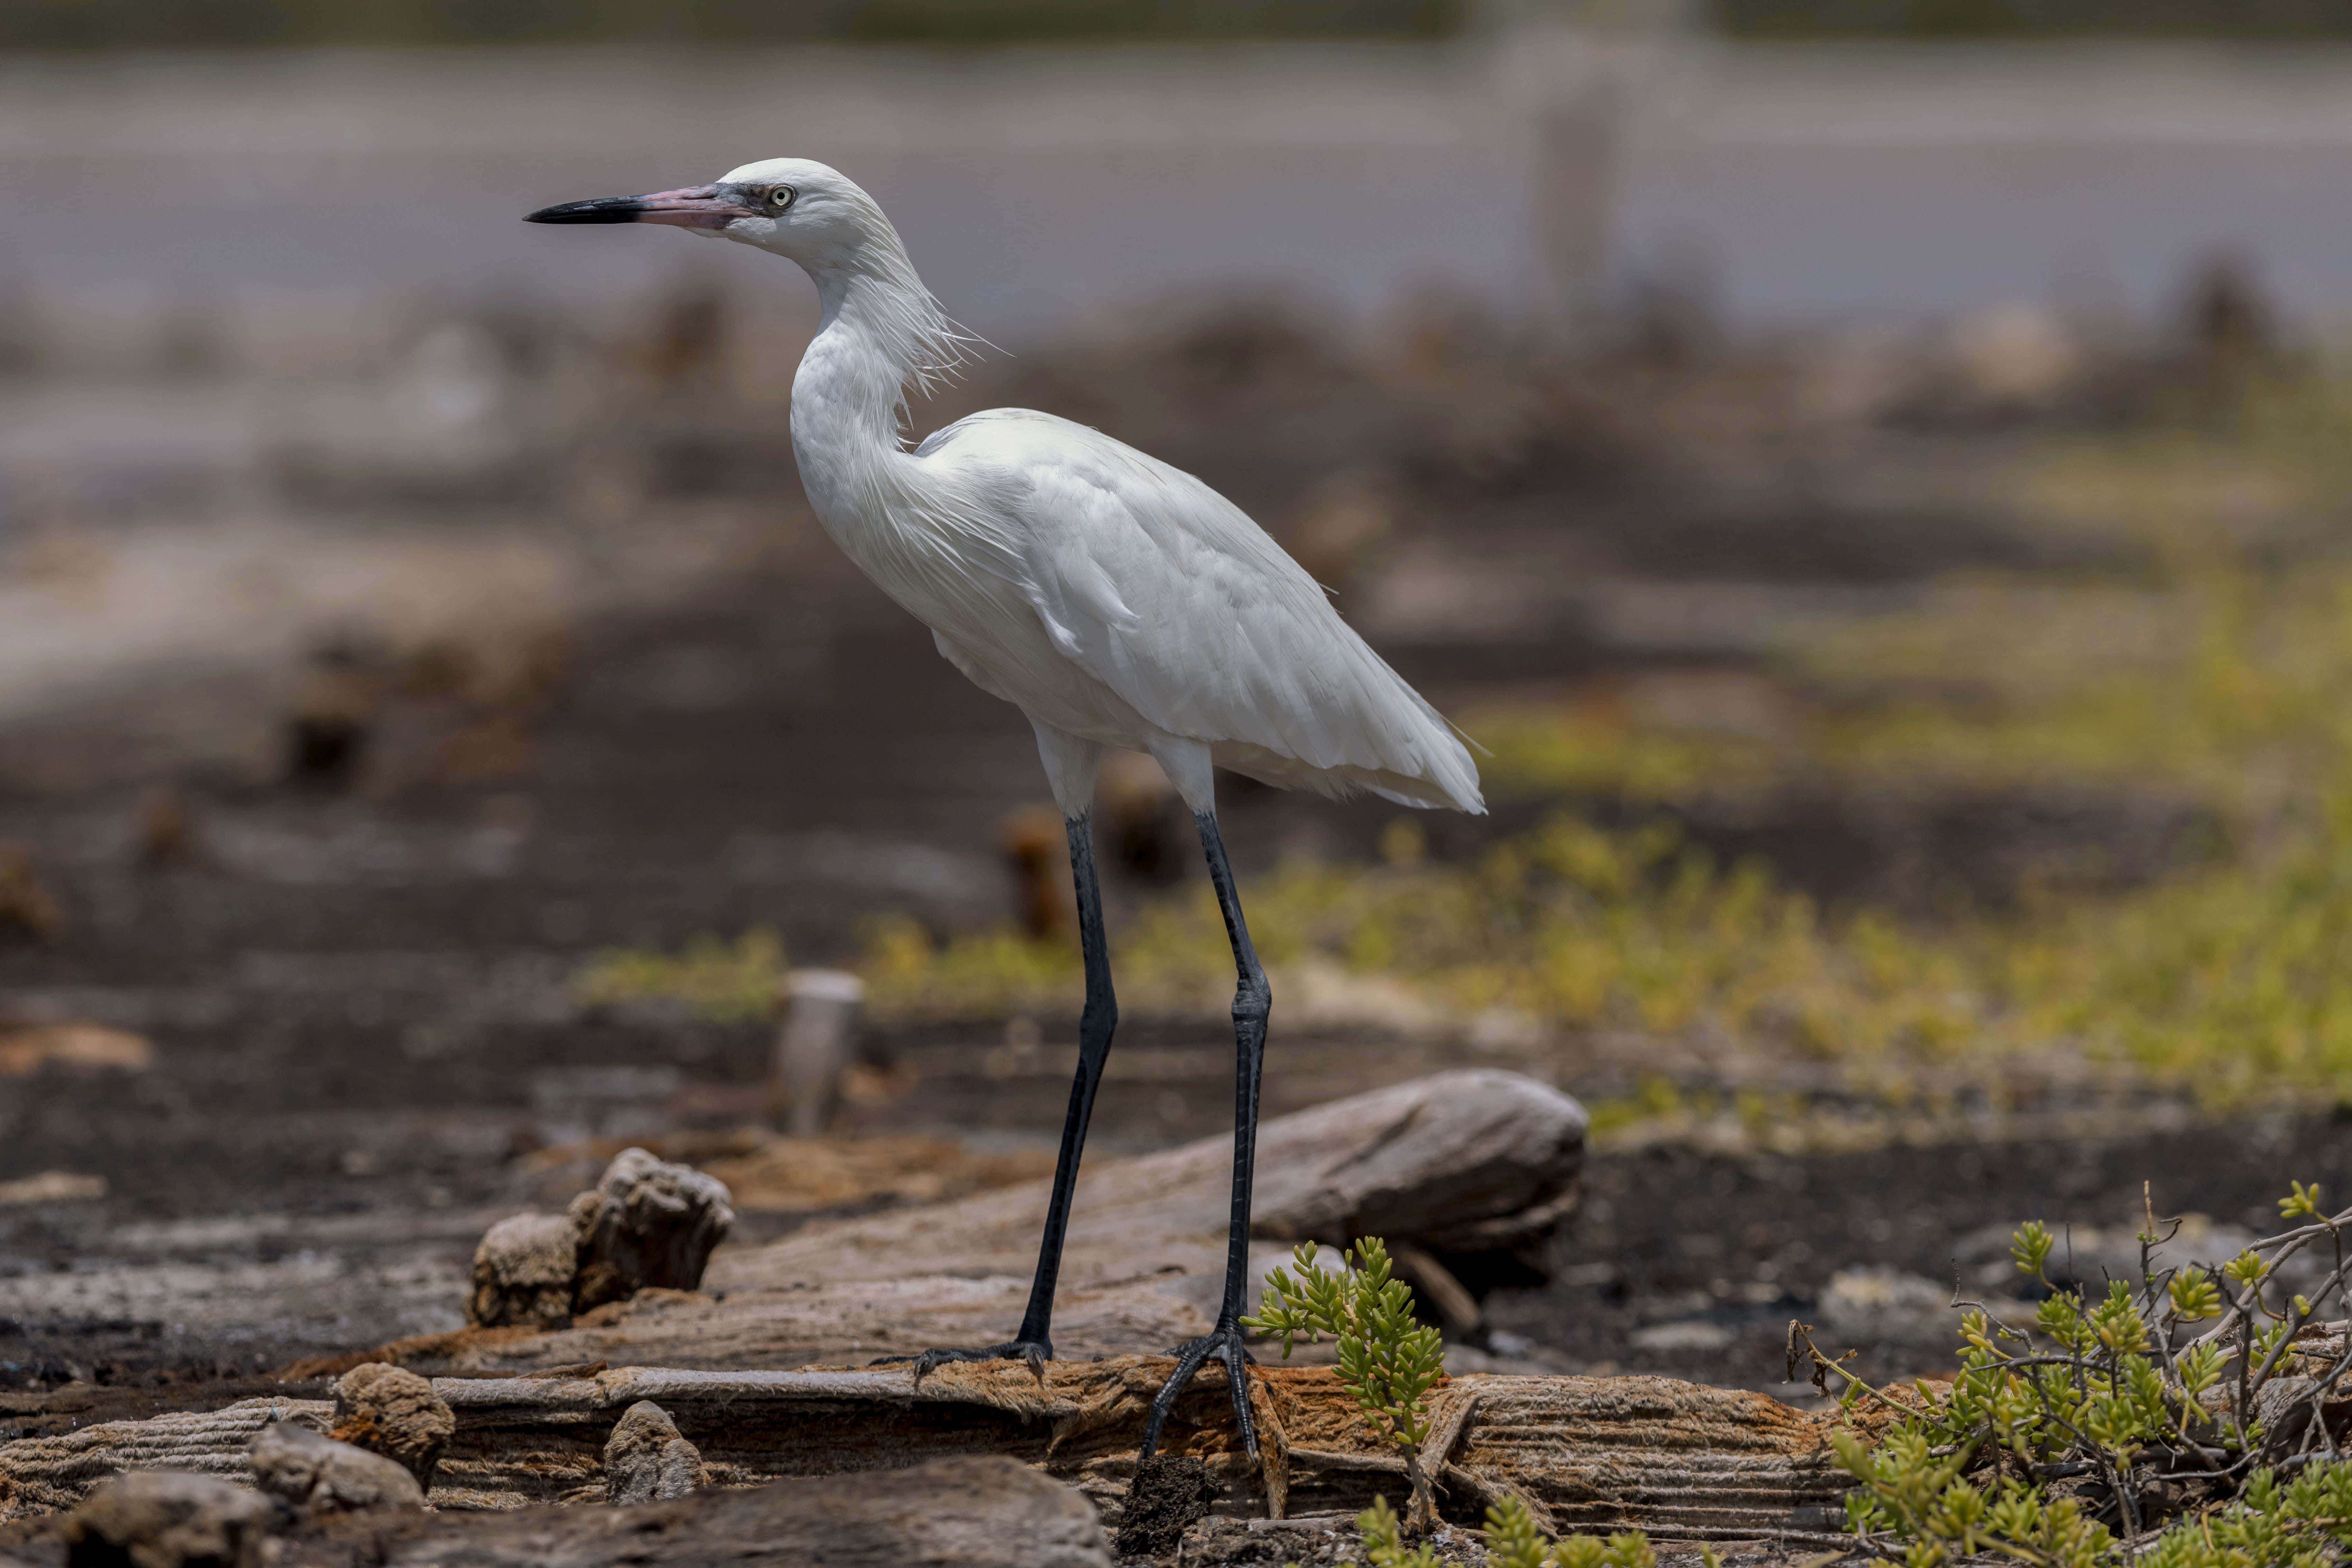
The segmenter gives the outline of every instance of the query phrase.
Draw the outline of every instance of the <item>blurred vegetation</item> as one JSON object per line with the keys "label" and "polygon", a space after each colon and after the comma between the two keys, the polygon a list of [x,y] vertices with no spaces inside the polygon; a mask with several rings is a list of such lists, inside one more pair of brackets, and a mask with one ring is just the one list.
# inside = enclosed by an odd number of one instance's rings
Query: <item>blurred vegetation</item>
{"label": "blurred vegetation", "polygon": [[[2339,796],[2323,823],[2280,851],[2127,893],[2054,900],[2020,915],[1910,927],[1872,909],[1832,919],[1754,861],[1727,868],[1664,823],[1612,832],[1569,815],[1465,866],[1286,866],[1247,889],[1262,956],[1280,967],[1318,960],[1407,980],[1466,1017],[1504,1006],[1563,1030],[1732,1041],[1743,1051],[1838,1065],[1849,1088],[1902,1100],[1924,1080],[2000,1092],[2004,1067],[2070,1054],[2227,1109],[2287,1091],[2352,1099],[2352,796]],[[1081,987],[1075,952],[1003,931],[934,943],[911,921],[877,929],[865,967],[883,1015],[982,1016],[1075,1009]],[[1231,994],[1231,964],[1213,897],[1203,889],[1153,904],[1118,942],[1120,989],[1131,1010],[1212,1014]]]}
{"label": "blurred vegetation", "polygon": [[[824,40],[983,45],[1076,40],[1448,36],[1464,30],[1479,13],[1473,0],[820,0],[788,6],[745,0],[596,0],[579,5],[543,0],[16,0],[0,10],[0,48],[115,48],[654,41],[747,44]],[[2066,37],[2098,35],[2283,39],[2352,36],[2352,11],[2326,0],[1714,0],[1704,9],[1719,29],[1748,37]]]}
{"label": "blurred vegetation", "polygon": [[1602,704],[1491,706],[1465,713],[1463,725],[1493,752],[1481,768],[1491,793],[1506,797],[1577,794],[1668,805],[1811,783],[1844,788],[2160,788],[2240,821],[2316,785],[2343,758],[2352,735],[2352,564],[2306,562],[2268,568],[2216,561],[2139,591],[1981,574],[1950,584],[1904,611],[1818,626],[1786,648],[1780,673],[1798,698],[1784,733],[1769,737],[1668,728]]}
{"label": "blurred vegetation", "polygon": [[621,950],[603,953],[591,962],[574,982],[574,994],[586,1005],[609,1006],[652,1002],[680,1003],[698,1016],[723,1022],[752,1021],[773,1016],[781,1008],[789,971],[782,942],[772,929],[755,926],[730,944],[705,936],[677,955]]}
{"label": "blurred vegetation", "polygon": [[2193,800],[2242,827],[2321,799],[2352,752],[2352,374],[2326,365],[2286,365],[2248,374],[2120,426],[2038,437],[2009,459],[2008,503],[2031,530],[2112,540],[2127,568],[2097,573],[1973,571],[1947,577],[1919,599],[1876,615],[1815,616],[1785,635],[1764,666],[1785,707],[1760,733],[1676,727],[1611,701],[1487,706],[1462,715],[1465,727],[1492,751],[1481,773],[1496,796],[1601,795],[1652,805],[1802,785],[1848,789],[2126,788]]}
{"label": "blurred vegetation", "polygon": [[591,0],[586,4],[558,4],[551,0],[13,0],[0,10],[0,48],[59,48],[653,41],[734,45],[824,40],[979,45],[1064,40],[1317,37],[1432,37],[1455,30],[1465,9],[1462,0],[814,0],[790,5],[747,0]]}
{"label": "blurred vegetation", "polygon": [[[1273,966],[1318,964],[1402,979],[1465,1020],[1497,1007],[1538,1021],[1560,1040],[1603,1033],[1832,1065],[1850,1089],[1901,1098],[1927,1081],[2000,1093],[2009,1067],[2066,1058],[2228,1106],[2287,1092],[2352,1098],[2352,562],[2344,549],[2343,468],[2352,447],[2352,402],[2339,375],[2308,367],[2249,381],[2215,410],[2052,438],[2019,461],[2021,501],[2044,522],[2074,504],[2115,519],[2140,542],[2125,570],[2073,580],[1969,574],[1903,610],[1809,627],[1781,651],[1775,675],[1799,696],[1796,717],[1773,737],[1675,732],[1619,705],[1526,706],[1467,718],[1495,752],[1486,770],[1495,795],[1589,802],[1464,864],[1424,861],[1417,832],[1391,833],[1385,866],[1288,863],[1247,889],[1262,952]],[[1795,783],[1874,793],[2082,788],[2196,799],[2227,826],[2209,857],[2135,889],[2028,889],[2016,907],[1909,921],[1878,907],[1827,911],[1760,863],[1723,864],[1674,824],[1668,807]],[[1076,953],[1002,932],[940,942],[908,922],[872,932],[866,966],[883,1012],[992,1014],[1076,1006]],[[1214,1013],[1231,989],[1231,960],[1206,887],[1153,902],[1117,934],[1122,994],[1135,1009]]]}
{"label": "blurred vegetation", "polygon": [[[1393,1004],[1504,1039],[1533,1067],[1620,1064],[1623,1087],[1681,1076],[1683,1101],[1627,1100],[1626,1116],[1658,1118],[1691,1110],[1688,1090],[1719,1083],[1749,1121],[1749,1093],[1843,1093],[1876,1105],[2048,1105],[2052,1094],[2157,1091],[2229,1108],[2291,1095],[2352,1102],[2352,367],[2211,332],[2209,342],[1998,425],[1970,408],[1972,504],[2032,547],[2013,568],[1972,566],[1884,594],[1762,615],[1706,701],[1643,701],[1641,685],[1691,674],[1629,661],[1570,689],[1459,715],[1493,754],[1481,764],[1493,800],[1537,826],[1465,856],[1432,858],[1420,817],[1400,813],[1370,866],[1297,858],[1254,879],[1245,892],[1277,994],[1302,997],[1333,979],[1363,1017]],[[1795,820],[1789,800],[1823,801],[1840,821],[1945,803],[1953,821],[2054,803],[2087,823],[1975,907],[1952,866],[1921,900],[1827,905],[1768,864],[1711,852],[1708,825]],[[1082,988],[1075,943],[1002,929],[944,932],[900,917],[867,928],[860,964],[881,1018],[1073,1015]],[[1214,900],[1199,881],[1113,916],[1119,992],[1130,1013],[1217,1017],[1231,1003],[1232,963]],[[2060,860],[2143,818],[2193,825],[2145,860],[2084,876]],[[1885,422],[1962,418],[1917,401],[1889,404]]]}
{"label": "blurred vegetation", "polygon": [[1725,31],[1751,37],[1787,38],[1848,36],[1909,38],[2021,37],[2059,38],[2100,36],[2205,37],[2236,40],[2286,39],[2352,36],[2352,10],[2333,0],[1713,0],[1712,14]]}

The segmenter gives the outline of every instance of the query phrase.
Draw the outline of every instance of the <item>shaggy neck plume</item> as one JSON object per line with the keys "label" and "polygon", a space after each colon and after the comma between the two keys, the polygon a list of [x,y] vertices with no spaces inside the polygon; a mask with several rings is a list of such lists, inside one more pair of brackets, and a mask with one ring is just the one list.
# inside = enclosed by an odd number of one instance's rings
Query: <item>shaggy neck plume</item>
{"label": "shaggy neck plume", "polygon": [[930,392],[965,361],[964,339],[923,284],[897,235],[877,211],[876,231],[845,256],[804,265],[819,291],[823,319],[793,382],[793,425],[796,447],[811,439],[829,456],[847,456],[846,447],[903,448],[911,392]]}

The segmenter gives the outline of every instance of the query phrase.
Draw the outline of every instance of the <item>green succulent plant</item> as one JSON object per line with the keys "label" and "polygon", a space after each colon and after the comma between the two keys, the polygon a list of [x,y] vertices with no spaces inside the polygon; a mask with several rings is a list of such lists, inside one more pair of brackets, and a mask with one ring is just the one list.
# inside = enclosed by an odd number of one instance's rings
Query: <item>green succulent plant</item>
{"label": "green succulent plant", "polygon": [[1349,1247],[1339,1268],[1327,1270],[1318,1263],[1318,1247],[1309,1241],[1296,1247],[1290,1269],[1278,1267],[1269,1274],[1258,1315],[1243,1320],[1244,1326],[1263,1336],[1279,1336],[1286,1358],[1297,1339],[1337,1341],[1339,1377],[1379,1436],[1403,1457],[1411,1487],[1406,1525],[1417,1532],[1435,1523],[1433,1495],[1420,1459],[1430,1420],[1425,1395],[1444,1374],[1441,1331],[1414,1320],[1411,1288],[1393,1277],[1385,1244],[1378,1237],[1364,1237]]}
{"label": "green succulent plant", "polygon": [[[2249,1247],[2221,1265],[2156,1262],[2173,1233],[2149,1218],[2137,1280],[2112,1280],[2097,1294],[2053,1284],[2047,1272],[2053,1237],[2039,1222],[2020,1227],[2011,1248],[2017,1268],[2047,1291],[2029,1322],[2003,1323],[1983,1307],[1964,1303],[1959,1373],[1947,1385],[1922,1382],[1903,1392],[1875,1386],[1816,1348],[1805,1325],[1791,1324],[1791,1364],[1809,1363],[1814,1382],[1853,1412],[1874,1404],[1889,1424],[1874,1444],[1852,1424],[1832,1435],[1838,1461],[1860,1483],[1846,1500],[1848,1527],[1870,1552],[1923,1568],[1993,1556],[2048,1568],[2316,1568],[2352,1546],[2352,1462],[2340,1454],[2324,1409],[2352,1363],[2346,1337],[2308,1338],[2325,1307],[2347,1310],[2343,1229],[2352,1214],[2326,1215],[2315,1189],[2298,1183],[2280,1206],[2284,1217],[2309,1221]],[[2324,1244],[2333,1264],[2307,1295],[2281,1285],[2282,1264]],[[2263,1391],[2292,1370],[2308,1382],[2277,1384],[2284,1398],[2263,1398]],[[2307,1408],[2311,1418],[2284,1426],[2286,1415]]]}

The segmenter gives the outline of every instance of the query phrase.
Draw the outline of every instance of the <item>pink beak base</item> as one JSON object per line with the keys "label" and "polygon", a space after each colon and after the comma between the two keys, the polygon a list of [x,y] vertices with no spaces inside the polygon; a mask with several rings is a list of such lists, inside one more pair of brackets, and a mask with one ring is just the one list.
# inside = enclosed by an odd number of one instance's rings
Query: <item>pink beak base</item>
{"label": "pink beak base", "polygon": [[525,221],[548,224],[596,224],[646,223],[694,228],[719,229],[736,219],[758,215],[715,184],[648,194],[637,196],[599,198],[549,206],[528,215]]}

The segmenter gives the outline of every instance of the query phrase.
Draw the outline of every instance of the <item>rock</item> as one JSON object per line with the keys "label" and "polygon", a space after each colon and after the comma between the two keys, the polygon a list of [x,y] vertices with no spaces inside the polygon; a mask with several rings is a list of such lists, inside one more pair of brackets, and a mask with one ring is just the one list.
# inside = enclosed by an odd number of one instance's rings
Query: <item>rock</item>
{"label": "rock", "polygon": [[131,828],[132,860],[144,871],[161,871],[203,865],[209,860],[201,833],[185,796],[175,783],[165,781],[151,784],[142,792],[135,805]]}
{"label": "rock", "polygon": [[110,1071],[144,1072],[153,1066],[156,1054],[152,1042],[142,1035],[89,1023],[47,1024],[0,1032],[0,1076],[21,1077],[53,1069],[82,1075]]}
{"label": "rock", "polygon": [[38,877],[30,850],[19,844],[0,840],[0,941],[17,936],[44,943],[57,941],[64,932],[66,922],[63,910]]}
{"label": "rock", "polygon": [[568,1326],[572,1315],[573,1288],[578,1270],[579,1232],[572,1216],[526,1213],[498,1222],[482,1237],[473,1263],[473,1288],[466,1307],[468,1323],[480,1327],[529,1326],[553,1329]]}
{"label": "rock", "polygon": [[164,1470],[140,1470],[104,1482],[78,1507],[60,1530],[69,1568],[260,1568],[263,1543],[274,1521],[275,1510],[268,1498],[221,1478]]}
{"label": "rock", "polygon": [[[2277,1464],[2301,1450],[2308,1434],[2314,1413],[2312,1400],[2320,1380],[2303,1375],[2274,1375],[2253,1394],[2253,1414],[2263,1429],[2259,1458],[2263,1464]],[[2330,1428],[2340,1429],[2344,1405],[2336,1401],[2326,1401]]]}
{"label": "rock", "polygon": [[684,1498],[709,1484],[698,1450],[682,1437],[669,1415],[651,1401],[639,1401],[627,1408],[604,1448],[604,1462],[609,1501],[616,1505],[634,1505]]}
{"label": "rock", "polygon": [[253,1440],[250,1452],[255,1478],[260,1490],[283,1501],[299,1518],[387,1510],[423,1510],[424,1491],[411,1471],[391,1458],[327,1436],[300,1423],[287,1421],[268,1425]]}
{"label": "rock", "polygon": [[1158,1454],[1139,1463],[1126,1499],[1116,1544],[1122,1556],[1159,1556],[1175,1549],[1191,1525],[1206,1516],[1220,1489],[1208,1474],[1205,1463],[1199,1456]]}
{"label": "rock", "polygon": [[2086,348],[2077,334],[2057,314],[2039,305],[2013,301],[1965,319],[1951,331],[1951,360],[1969,401],[2006,408],[2036,408],[2054,401],[2074,384],[2088,359]]}
{"label": "rock", "polygon": [[426,1378],[402,1368],[380,1363],[363,1364],[346,1373],[337,1384],[332,1437],[398,1462],[414,1476],[419,1487],[429,1492],[439,1458],[456,1429],[455,1415]]}
{"label": "rock", "polygon": [[1710,1352],[1728,1348],[1737,1336],[1725,1325],[1696,1320],[1685,1320],[1652,1325],[1634,1331],[1628,1338],[1634,1348],[1654,1352]]}
{"label": "rock", "polygon": [[1953,1288],[1927,1278],[1882,1267],[1838,1270],[1820,1295],[1819,1309],[1823,1325],[1834,1332],[1856,1337],[1925,1332],[1949,1337],[1960,1314],[1951,1305]]}
{"label": "rock", "polygon": [[687,1165],[665,1163],[643,1149],[630,1148],[616,1155],[594,1191],[582,1194],[571,1206],[571,1219],[579,1238],[572,1311],[583,1312],[650,1287],[690,1291],[699,1284],[710,1254],[734,1223],[730,1194],[723,1184]]}
{"label": "rock", "polygon": [[49,1171],[0,1184],[0,1207],[101,1200],[108,1195],[109,1184],[104,1176],[58,1171]]}

